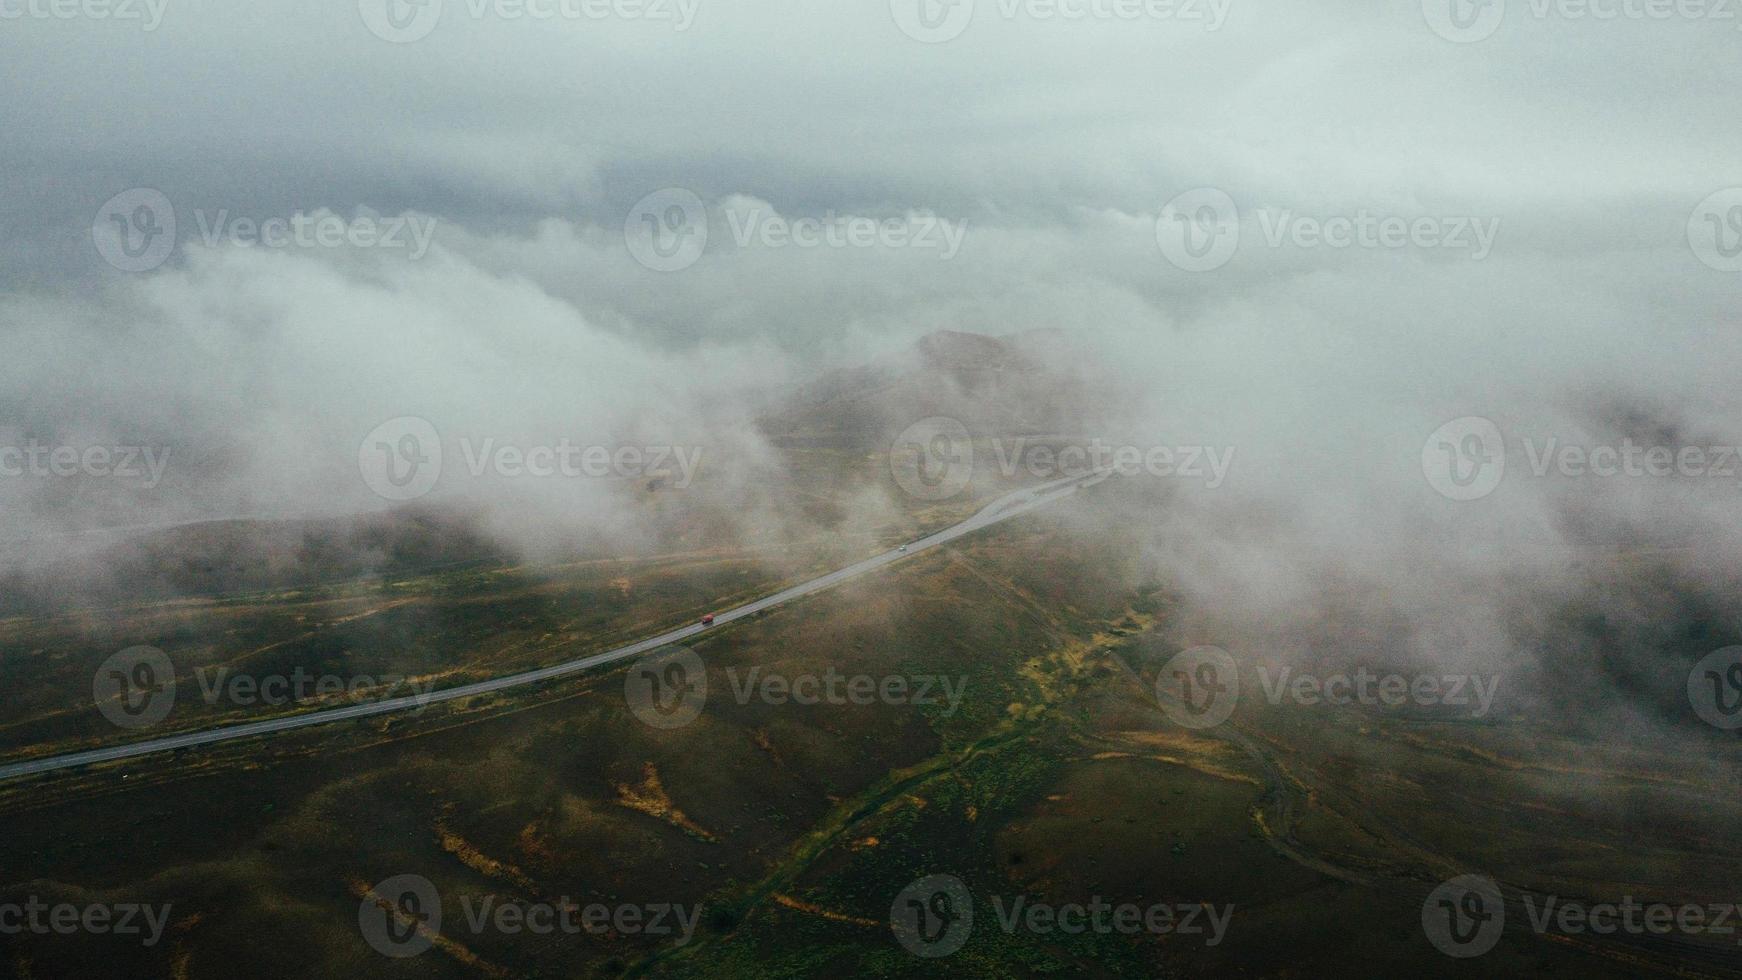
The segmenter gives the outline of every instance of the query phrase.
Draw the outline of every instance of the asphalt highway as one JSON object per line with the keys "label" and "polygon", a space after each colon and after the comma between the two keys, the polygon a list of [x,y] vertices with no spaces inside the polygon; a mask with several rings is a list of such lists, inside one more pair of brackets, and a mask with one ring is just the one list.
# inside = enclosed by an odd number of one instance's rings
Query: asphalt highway
{"label": "asphalt highway", "polygon": [[968,519],[905,546],[875,556],[747,604],[717,613],[713,625],[693,624],[613,650],[543,668],[417,695],[315,711],[303,714],[174,735],[115,746],[0,765],[0,780],[245,738],[270,735],[313,726],[410,710],[427,705],[541,682],[594,669],[681,642],[700,633],[832,587],[840,583],[912,557],[966,535],[1048,505],[1108,478],[1111,472],[1101,471],[1084,476],[1073,476],[1012,492],[996,499]]}

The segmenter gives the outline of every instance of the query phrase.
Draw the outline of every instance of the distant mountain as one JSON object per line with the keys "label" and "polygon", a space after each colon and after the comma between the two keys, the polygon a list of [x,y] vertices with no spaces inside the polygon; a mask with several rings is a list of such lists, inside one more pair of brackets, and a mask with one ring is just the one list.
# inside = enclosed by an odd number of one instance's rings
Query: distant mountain
{"label": "distant mountain", "polygon": [[478,530],[469,513],[418,507],[344,518],[320,520],[231,520],[204,522],[125,535],[113,543],[92,545],[26,572],[13,569],[0,577],[0,616],[48,609],[277,589],[377,575],[394,575],[440,567],[507,560],[503,552]]}
{"label": "distant mountain", "polygon": [[[443,567],[520,560],[490,538],[478,513],[462,505],[426,502],[392,511],[334,518],[295,520],[217,520],[156,529],[117,530],[49,544],[48,555],[0,554],[0,616],[52,609],[291,588],[371,576],[401,576]],[[961,421],[976,439],[1094,432],[1120,400],[1091,350],[1063,331],[1036,331],[1002,337],[948,331],[930,334],[907,349],[859,367],[832,371],[775,399],[757,425],[774,446],[791,449],[823,447],[857,453],[886,452],[897,434],[922,419],[942,415]],[[698,495],[665,501],[666,512],[655,522],[676,535],[721,519],[727,505]],[[804,497],[802,518],[816,520],[828,513],[826,502]]]}
{"label": "distant mountain", "polygon": [[859,451],[886,448],[891,437],[913,423],[933,415],[958,419],[976,436],[1065,433],[1093,426],[1117,404],[1091,350],[1063,331],[1045,330],[1000,337],[950,331],[929,334],[907,350],[860,367],[832,371],[785,397],[758,420],[763,433],[778,446],[829,445]]}

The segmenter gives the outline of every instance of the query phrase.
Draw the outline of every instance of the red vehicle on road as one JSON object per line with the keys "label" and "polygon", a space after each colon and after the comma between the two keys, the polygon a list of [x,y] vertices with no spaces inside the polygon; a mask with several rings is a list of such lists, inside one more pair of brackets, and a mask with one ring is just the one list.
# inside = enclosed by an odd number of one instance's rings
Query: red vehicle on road
{"label": "red vehicle on road", "polygon": [[701,620],[701,625],[705,626],[709,626],[713,624],[715,620],[715,614],[706,614]]}

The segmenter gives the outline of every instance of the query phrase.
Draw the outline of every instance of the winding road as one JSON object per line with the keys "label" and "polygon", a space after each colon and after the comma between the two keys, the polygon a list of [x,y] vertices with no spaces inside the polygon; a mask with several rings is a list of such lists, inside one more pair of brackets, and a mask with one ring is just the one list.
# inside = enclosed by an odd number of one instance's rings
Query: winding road
{"label": "winding road", "polygon": [[132,743],[0,765],[0,781],[173,750],[278,733],[335,722],[381,715],[541,682],[598,668],[682,641],[700,633],[823,590],[1055,502],[1108,478],[1112,471],[1104,470],[1047,482],[1001,496],[964,521],[929,536],[731,610],[717,613],[712,627],[696,623],[613,650],[556,665],[428,693],[186,733]]}

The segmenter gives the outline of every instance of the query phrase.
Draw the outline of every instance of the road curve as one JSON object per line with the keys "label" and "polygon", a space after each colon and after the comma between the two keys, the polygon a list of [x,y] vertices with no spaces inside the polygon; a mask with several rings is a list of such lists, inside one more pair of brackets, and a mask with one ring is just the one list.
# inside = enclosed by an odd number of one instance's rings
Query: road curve
{"label": "road curve", "polygon": [[156,753],[408,710],[428,705],[540,682],[597,668],[685,640],[699,633],[809,595],[1047,505],[1106,479],[1111,473],[1105,470],[1069,477],[1009,493],[988,504],[967,520],[897,549],[870,558],[739,607],[717,613],[712,628],[696,623],[610,651],[547,667],[418,695],[308,712],[304,714],[221,727],[109,747],[0,765],[0,781]]}

